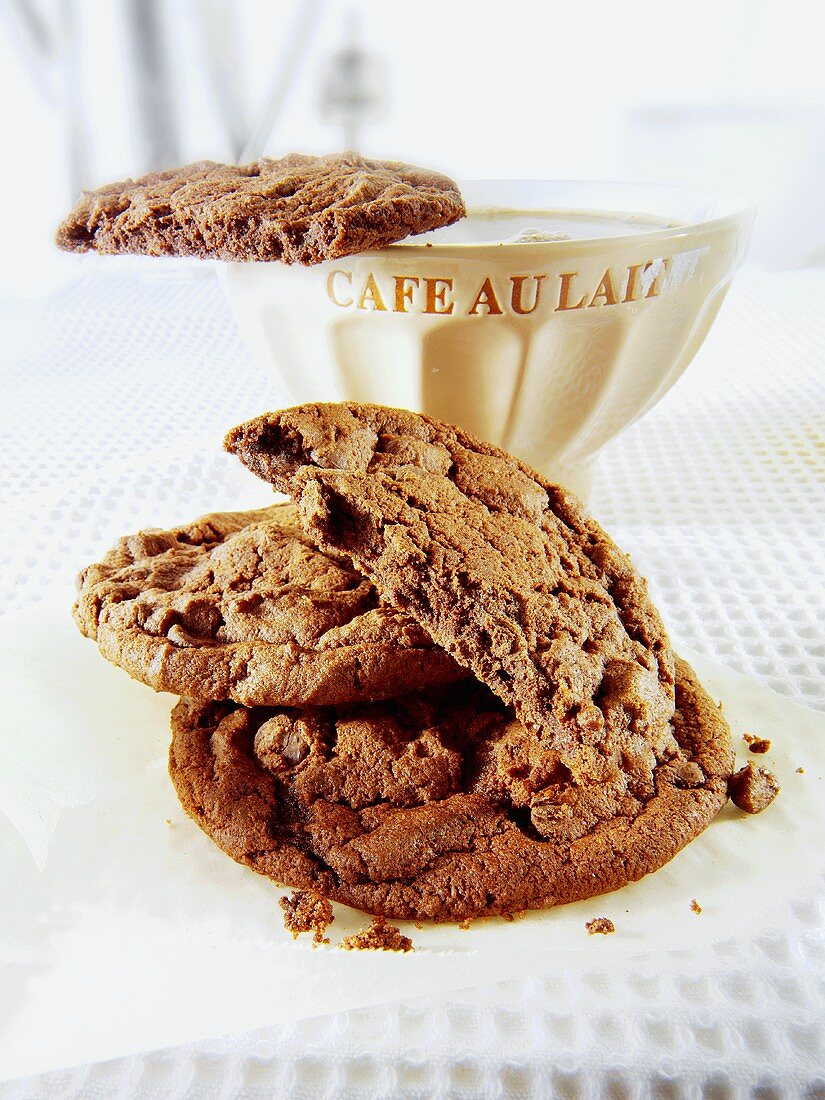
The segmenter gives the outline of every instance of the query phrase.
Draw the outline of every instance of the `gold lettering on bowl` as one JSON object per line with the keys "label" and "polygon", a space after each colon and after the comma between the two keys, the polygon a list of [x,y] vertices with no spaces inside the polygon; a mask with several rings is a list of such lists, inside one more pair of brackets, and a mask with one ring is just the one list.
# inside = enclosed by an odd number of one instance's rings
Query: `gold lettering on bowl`
{"label": "gold lettering on bowl", "polygon": [[453,313],[454,303],[446,301],[446,292],[453,289],[453,278],[431,278],[425,277],[426,298],[425,313],[429,314],[448,315]]}
{"label": "gold lettering on bowl", "polygon": [[343,276],[350,286],[352,285],[352,273],[349,271],[338,269],[330,271],[326,281],[326,288],[329,299],[336,305],[340,307],[346,307],[353,304],[352,297],[345,301],[338,298],[335,292],[335,280],[336,276]]}
{"label": "gold lettering on bowl", "polygon": [[586,294],[574,305],[570,303],[571,286],[574,279],[578,278],[578,272],[560,273],[560,283],[558,303],[555,311],[563,311],[583,308],[586,301]]}
{"label": "gold lettering on bowl", "polygon": [[[606,267],[596,287],[578,271],[570,271],[551,276],[547,273],[509,275],[509,295],[502,286],[497,292],[492,275],[485,276],[468,307],[469,296],[453,276],[375,275],[371,270],[354,280],[352,269],[335,268],[326,276],[326,293],[331,303],[340,308],[354,307],[365,311],[448,316],[458,312],[466,315],[497,316],[504,314],[527,316],[537,312],[543,304],[548,311],[561,312],[627,304],[657,297],[668,287],[667,276],[672,264],[672,257],[659,257],[618,268]],[[558,280],[555,302],[542,293],[547,279]]]}
{"label": "gold lettering on bowl", "polygon": [[485,279],[469,311],[470,315],[479,314],[480,307],[486,307],[487,315],[498,315],[504,313],[500,306],[493,287],[491,278],[488,275]]}
{"label": "gold lettering on bowl", "polygon": [[651,260],[646,264],[643,272],[643,276],[656,265],[660,265],[651,281],[645,296],[648,299],[659,295],[663,276],[670,270],[671,260],[669,257],[658,260]]}
{"label": "gold lettering on bowl", "polygon": [[[617,300],[614,288],[610,268],[606,269],[600,282],[589,303],[588,308],[596,307],[602,304],[607,305],[613,305],[617,304]],[[598,300],[603,298],[603,302]]]}
{"label": "gold lettering on bowl", "polygon": [[636,292],[638,288],[638,278],[639,272],[647,265],[639,264],[629,265],[627,269],[627,278],[624,295],[622,299],[623,303],[628,303],[636,300]]}
{"label": "gold lettering on bowl", "polygon": [[[547,278],[545,274],[529,276],[511,276],[510,280],[512,284],[511,307],[516,314],[527,315],[535,311],[539,304],[541,292],[542,281]],[[536,283],[533,303],[530,308],[524,308],[523,297],[523,287],[527,279],[533,279]]]}
{"label": "gold lettering on bowl", "polygon": [[358,308],[364,310],[368,309],[368,303],[372,303],[373,309],[377,311],[386,311],[386,307],[377,285],[374,275],[370,271],[366,278],[364,286],[358,302]]}
{"label": "gold lettering on bowl", "polygon": [[401,313],[407,313],[407,303],[413,304],[413,292],[419,285],[420,281],[418,277],[394,275],[395,291],[395,301],[394,312]]}

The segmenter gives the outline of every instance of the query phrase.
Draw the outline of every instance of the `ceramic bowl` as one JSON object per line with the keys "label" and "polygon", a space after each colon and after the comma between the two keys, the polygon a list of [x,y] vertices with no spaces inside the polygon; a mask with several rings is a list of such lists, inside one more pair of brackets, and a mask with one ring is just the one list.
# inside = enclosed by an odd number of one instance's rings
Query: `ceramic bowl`
{"label": "ceramic bowl", "polygon": [[587,496],[593,459],[604,445],[655,405],[683,373],[706,336],[746,250],[754,211],[741,202],[668,187],[605,183],[533,181],[478,181],[461,184],[469,216],[455,225],[381,249],[309,267],[254,262],[218,265],[222,284],[243,336],[275,384],[274,405],[349,399],[410,408],[458,424],[482,438],[503,446],[552,478]]}

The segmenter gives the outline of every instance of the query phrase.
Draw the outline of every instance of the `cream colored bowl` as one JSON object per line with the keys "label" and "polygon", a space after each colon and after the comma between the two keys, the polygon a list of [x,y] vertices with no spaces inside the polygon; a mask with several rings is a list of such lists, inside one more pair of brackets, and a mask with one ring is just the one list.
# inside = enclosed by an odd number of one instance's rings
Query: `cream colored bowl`
{"label": "cream colored bowl", "polygon": [[606,443],[651,408],[679,378],[703,341],[746,250],[753,211],[739,203],[663,187],[572,182],[488,181],[461,184],[470,215],[462,223],[385,248],[307,268],[271,263],[219,264],[221,282],[240,328],[262,366],[273,376],[281,404],[349,399],[411,408],[459,424],[586,496],[593,458]]}

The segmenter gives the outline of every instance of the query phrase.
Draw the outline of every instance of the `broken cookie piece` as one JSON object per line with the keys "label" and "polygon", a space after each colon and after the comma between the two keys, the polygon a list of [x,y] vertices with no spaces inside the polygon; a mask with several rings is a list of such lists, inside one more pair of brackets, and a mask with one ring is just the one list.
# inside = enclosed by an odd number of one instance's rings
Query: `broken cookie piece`
{"label": "broken cookie piece", "polygon": [[307,890],[295,890],[291,896],[284,896],[279,899],[279,904],[284,912],[284,926],[296,940],[301,933],[312,932],[314,944],[322,944],[330,942],[325,935],[326,930],[334,920],[332,905],[327,899]]}
{"label": "broken cookie piece", "polygon": [[607,935],[615,932],[615,927],[611,919],[604,917],[598,917],[586,923],[585,926],[589,935]]}
{"label": "broken cookie piece", "polygon": [[[651,603],[644,579],[575,498],[502,450],[477,439],[461,429],[410,411],[349,402],[338,404],[311,404],[262,416],[230,431],[224,444],[255,473],[295,499],[305,534],[327,553],[346,555],[374,584],[384,602],[416,620],[428,636],[514,709],[521,726],[490,747],[480,787],[494,799],[503,791],[543,838],[571,842],[653,794],[653,773],[658,764],[679,764],[671,723],[674,707],[674,658],[660,616]],[[705,785],[702,769],[690,768],[677,780],[681,787]]]}
{"label": "broken cookie piece", "polygon": [[729,782],[730,798],[738,808],[749,814],[760,813],[772,803],[781,789],[775,776],[767,769],[761,766],[756,767],[750,762],[732,776]]}
{"label": "broken cookie piece", "polygon": [[384,917],[377,916],[370,927],[344,938],[338,946],[343,950],[378,950],[402,952],[408,952],[414,950],[412,940],[401,933],[397,927],[388,923]]}
{"label": "broken cookie piece", "polygon": [[750,752],[756,754],[765,754],[769,752],[771,748],[771,742],[769,739],[761,738],[757,736],[749,734],[745,734],[743,738],[748,745]]}

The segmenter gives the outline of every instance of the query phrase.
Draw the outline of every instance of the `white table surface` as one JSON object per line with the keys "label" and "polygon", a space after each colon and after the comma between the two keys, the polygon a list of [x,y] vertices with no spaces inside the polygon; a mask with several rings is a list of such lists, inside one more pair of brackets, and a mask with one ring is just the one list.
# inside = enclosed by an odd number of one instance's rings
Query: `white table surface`
{"label": "white table surface", "polygon": [[[825,896],[821,880],[794,903],[792,920],[747,942],[732,940],[685,956],[677,972],[663,976],[593,969],[569,972],[309,1020],[0,1085],[0,1097],[404,1096],[727,1097],[825,1097]],[[604,452],[598,468],[591,508],[647,577],[674,639],[761,680],[803,706],[825,706],[825,271],[769,273],[745,269],[693,366],[661,405]],[[78,279],[41,297],[0,301],[4,460],[1,478],[0,612],[64,591],[73,573],[126,531],[184,521],[202,512],[265,503],[269,492],[219,449],[226,428],[283,401],[270,380],[257,370],[235,330],[211,270],[89,260],[77,264]]]}

